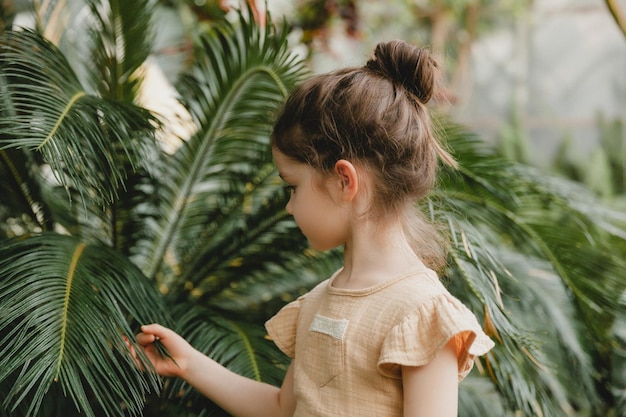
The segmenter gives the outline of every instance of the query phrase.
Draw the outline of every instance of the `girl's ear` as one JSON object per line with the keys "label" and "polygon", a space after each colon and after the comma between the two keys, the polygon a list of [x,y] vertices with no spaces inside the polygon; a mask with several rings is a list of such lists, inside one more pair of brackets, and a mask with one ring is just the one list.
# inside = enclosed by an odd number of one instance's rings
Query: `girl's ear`
{"label": "girl's ear", "polygon": [[357,171],[354,165],[347,160],[341,159],[335,163],[335,170],[341,191],[342,197],[345,201],[351,201],[356,195],[359,189],[359,179]]}

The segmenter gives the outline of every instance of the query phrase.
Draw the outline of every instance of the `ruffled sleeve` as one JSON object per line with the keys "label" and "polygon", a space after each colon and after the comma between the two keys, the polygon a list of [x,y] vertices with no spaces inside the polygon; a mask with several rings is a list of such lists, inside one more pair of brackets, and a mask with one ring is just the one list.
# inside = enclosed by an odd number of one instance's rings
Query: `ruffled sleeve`
{"label": "ruffled sleeve", "polygon": [[286,305],[275,315],[265,323],[265,327],[268,333],[270,339],[272,339],[279,349],[288,356],[293,359],[295,355],[295,343],[296,339],[297,323],[300,307],[303,297],[301,297],[296,300]]}
{"label": "ruffled sleeve", "polygon": [[395,326],[390,331],[384,340],[378,362],[379,371],[384,375],[394,378],[401,378],[401,366],[422,366],[434,359],[438,353],[450,340],[454,340],[458,361],[458,377],[460,382],[469,373],[473,366],[474,358],[485,354],[494,346],[493,342],[482,330],[473,313],[468,309],[456,298],[448,294],[443,294],[431,299],[421,306],[407,315]]}

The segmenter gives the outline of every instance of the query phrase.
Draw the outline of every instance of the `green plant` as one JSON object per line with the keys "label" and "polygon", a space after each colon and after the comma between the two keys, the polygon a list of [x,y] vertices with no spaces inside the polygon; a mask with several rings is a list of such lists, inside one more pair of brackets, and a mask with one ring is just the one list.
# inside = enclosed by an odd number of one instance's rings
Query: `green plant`
{"label": "green plant", "polygon": [[[2,112],[0,128],[2,186],[7,198],[2,201],[1,292],[0,334],[3,342],[0,378],[3,408],[14,414],[49,414],[59,407],[66,413],[75,408],[88,415],[138,413],[148,392],[158,392],[162,384],[149,373],[143,374],[131,364],[122,337],[132,339],[139,323],[163,320],[196,341],[183,325],[207,316],[202,343],[227,345],[235,338],[237,351],[211,349],[217,358],[248,375],[276,382],[281,368],[261,359],[277,355],[273,346],[232,312],[240,309],[226,293],[241,293],[240,304],[268,269],[278,278],[296,265],[305,269],[315,254],[291,259],[306,249],[304,240],[280,208],[285,200],[266,145],[274,110],[303,74],[303,65],[287,49],[286,32],[271,26],[260,28],[242,12],[237,23],[217,22],[213,30],[200,36],[193,65],[177,85],[196,128],[172,155],[164,152],[156,138],[163,121],[137,104],[137,93],[142,81],[142,67],[149,53],[154,2],[88,1],[82,12],[89,23],[79,49],[91,51],[85,61],[68,61],[61,48],[77,48],[62,37],[57,48],[35,31],[6,32],[1,41],[0,69]],[[312,277],[313,269],[285,285],[300,288]],[[171,312],[185,314],[182,322],[169,318]],[[39,26],[45,26],[47,16],[40,16]],[[254,340],[254,351],[243,348]],[[196,307],[175,309],[178,304]]]}

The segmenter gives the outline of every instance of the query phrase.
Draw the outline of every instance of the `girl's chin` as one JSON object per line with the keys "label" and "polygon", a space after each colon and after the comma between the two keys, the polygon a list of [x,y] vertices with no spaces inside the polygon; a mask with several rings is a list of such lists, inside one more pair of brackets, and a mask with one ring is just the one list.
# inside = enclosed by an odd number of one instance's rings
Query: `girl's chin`
{"label": "girl's chin", "polygon": [[307,238],[308,243],[310,248],[318,252],[323,252],[331,250],[336,248],[339,245],[330,246],[332,245],[320,245],[319,243],[313,242],[309,239]]}

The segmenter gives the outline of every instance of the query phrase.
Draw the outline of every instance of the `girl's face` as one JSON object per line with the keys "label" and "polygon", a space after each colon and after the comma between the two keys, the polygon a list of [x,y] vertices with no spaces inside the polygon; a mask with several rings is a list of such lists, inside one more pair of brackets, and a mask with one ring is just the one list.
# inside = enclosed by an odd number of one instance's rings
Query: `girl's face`
{"label": "girl's face", "polygon": [[342,206],[332,180],[322,185],[319,174],[312,168],[306,164],[295,161],[276,149],[273,149],[273,156],[281,178],[285,181],[290,193],[290,199],[286,206],[286,211],[293,216],[296,223],[309,242],[312,248],[321,251],[331,249],[345,243],[348,224],[346,216],[346,211]]}

